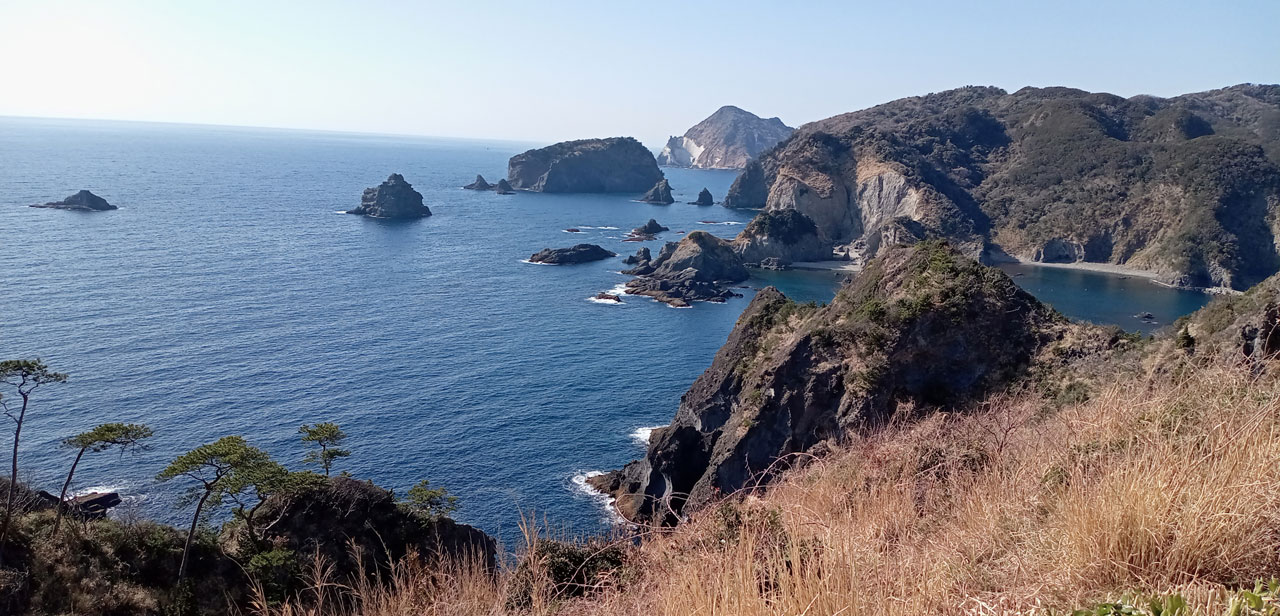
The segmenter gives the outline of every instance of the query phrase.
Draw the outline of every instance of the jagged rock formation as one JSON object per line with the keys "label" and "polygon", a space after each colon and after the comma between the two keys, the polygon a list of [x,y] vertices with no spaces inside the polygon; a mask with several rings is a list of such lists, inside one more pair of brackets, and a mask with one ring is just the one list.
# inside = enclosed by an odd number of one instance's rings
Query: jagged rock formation
{"label": "jagged rock formation", "polygon": [[728,242],[703,231],[692,231],[678,243],[671,242],[664,245],[657,258],[640,262],[633,268],[622,273],[639,276],[626,284],[628,294],[645,295],[677,307],[687,307],[691,301],[721,301],[738,295],[721,285],[746,280],[750,275]]}
{"label": "jagged rock formation", "polygon": [[1144,96],[1125,98],[1064,88],[1027,88],[1011,94],[996,88],[971,87],[897,101],[805,125],[744,169],[725,198],[725,206],[799,211],[816,223],[818,239],[803,248],[817,252],[837,251],[864,260],[897,243],[944,236],[967,254],[995,261],[1012,257],[1034,261],[1083,261],[1118,264],[1156,272],[1164,282],[1185,286],[1248,287],[1280,268],[1280,86],[1244,85],[1166,99]]}
{"label": "jagged rock formation", "polygon": [[500,179],[497,183],[494,189],[499,195],[507,195],[514,194],[514,190],[510,184],[506,179]]}
{"label": "jagged rock formation", "polygon": [[639,199],[639,201],[652,204],[667,205],[674,203],[674,200],[668,180],[664,178],[657,182],[654,186]]}
{"label": "jagged rock formation", "polygon": [[485,191],[494,190],[495,186],[490,184],[484,179],[482,175],[477,174],[475,181],[473,183],[463,186],[464,189],[472,190]]}
{"label": "jagged rock formation", "polygon": [[668,231],[669,228],[660,224],[655,219],[651,219],[643,225],[632,230],[630,234],[635,236],[650,235],[655,235],[661,232]]}
{"label": "jagged rock formation", "polygon": [[422,196],[399,174],[391,174],[387,180],[377,187],[367,188],[362,195],[361,206],[346,212],[376,218],[397,219],[413,219],[432,216],[430,209],[424,205]]}
{"label": "jagged rock formation", "polygon": [[708,189],[704,187],[699,193],[695,201],[689,202],[690,204],[702,206],[707,206],[714,205],[714,198]]}
{"label": "jagged rock formation", "polygon": [[81,190],[61,201],[33,205],[29,207],[38,208],[61,209],[83,211],[106,211],[119,209],[102,198],[87,190]]}
{"label": "jagged rock formation", "polygon": [[618,255],[595,244],[579,244],[569,248],[545,249],[530,256],[528,260],[534,263],[559,264],[575,264],[601,260],[616,256]]}
{"label": "jagged rock formation", "polygon": [[746,263],[760,263],[772,257],[785,262],[825,260],[831,258],[831,250],[825,248],[813,221],[795,209],[765,211],[752,220],[733,242],[734,249]]}
{"label": "jagged rock formation", "polygon": [[508,180],[514,189],[553,193],[602,193],[623,192],[642,193],[664,178],[651,152],[634,138],[621,137],[561,142],[544,148],[531,150],[512,157],[508,165]]}
{"label": "jagged rock formation", "polygon": [[986,392],[999,389],[1043,363],[1056,362],[1085,345],[1093,326],[1072,324],[1016,286],[1005,274],[965,258],[941,242],[889,249],[823,307],[796,305],[771,287],[757,293],[710,367],[685,394],[671,425],[654,432],[646,456],[620,470],[592,479],[593,486],[617,497],[617,509],[631,521],[673,524],[677,516],[706,505],[720,494],[731,493],[787,465],[784,456],[809,450],[824,441],[840,439],[848,431],[877,426],[900,413],[955,408]]}
{"label": "jagged rock formation", "polygon": [[734,106],[725,106],[691,128],[681,137],[671,137],[657,159],[659,164],[666,166],[720,169],[742,169],[748,161],[790,135],[793,129],[784,125],[778,117],[763,119],[751,113]]}
{"label": "jagged rock formation", "polygon": [[641,247],[634,255],[626,257],[623,261],[624,264],[631,265],[637,265],[648,262],[652,259],[651,253],[648,247]]}

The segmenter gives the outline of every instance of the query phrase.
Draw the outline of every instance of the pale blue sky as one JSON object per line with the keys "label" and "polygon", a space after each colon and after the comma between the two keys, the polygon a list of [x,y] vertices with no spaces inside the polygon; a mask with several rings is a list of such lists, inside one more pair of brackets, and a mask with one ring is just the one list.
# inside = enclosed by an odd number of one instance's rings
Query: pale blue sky
{"label": "pale blue sky", "polygon": [[1280,83],[1280,0],[1237,2],[800,2],[584,2],[232,1],[210,2],[113,0],[76,2],[0,0],[0,115],[120,119],[303,128],[541,141],[628,134],[655,148],[726,103],[795,125],[898,98],[970,84],[995,85],[1011,90],[1027,85],[1063,85],[1122,94],[1172,95],[1246,82]]}

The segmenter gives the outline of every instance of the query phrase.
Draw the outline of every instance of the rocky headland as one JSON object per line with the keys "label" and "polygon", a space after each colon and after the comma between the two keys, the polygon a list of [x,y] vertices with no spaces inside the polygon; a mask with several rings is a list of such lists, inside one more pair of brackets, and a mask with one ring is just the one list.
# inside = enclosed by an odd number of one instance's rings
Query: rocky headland
{"label": "rocky headland", "polygon": [[702,206],[707,206],[714,205],[714,198],[708,189],[704,187],[699,193],[695,201],[689,202],[690,204]]}
{"label": "rocky headland", "polygon": [[423,197],[399,174],[391,174],[389,178],[377,187],[367,188],[363,193],[360,206],[346,213],[385,219],[414,219],[432,216],[431,210],[423,203]]}
{"label": "rocky headland", "polygon": [[111,203],[87,190],[81,190],[61,201],[30,205],[30,207],[37,208],[59,209],[81,211],[107,211],[119,209]]}
{"label": "rocky headland", "polygon": [[752,301],[710,366],[685,395],[671,425],[653,432],[646,456],[619,470],[591,479],[591,484],[615,497],[618,510],[630,521],[671,524],[682,516],[787,467],[790,457],[838,441],[845,432],[873,428],[903,414],[952,408],[985,393],[998,390],[1066,357],[1081,357],[1117,342],[1099,328],[1071,323],[1017,287],[1004,273],[970,260],[940,241],[889,249],[823,307],[797,305],[772,288],[760,291]]}
{"label": "rocky headland", "polygon": [[528,260],[533,263],[552,264],[558,265],[583,263],[601,260],[617,256],[618,255],[597,245],[584,243],[567,248],[545,249],[530,256]]}
{"label": "rocky headland", "polygon": [[662,205],[669,205],[675,202],[671,192],[671,188],[667,179],[663,178],[657,182],[654,186],[639,199],[640,202]]}
{"label": "rocky headland", "polygon": [[626,284],[626,293],[648,296],[675,307],[688,307],[692,301],[707,301],[720,302],[739,295],[728,289],[726,285],[746,280],[750,275],[729,243],[703,231],[692,231],[677,243],[671,242],[665,244],[656,258],[649,259],[649,252],[645,249],[635,255],[636,266],[622,273],[638,276]]}
{"label": "rocky headland", "polygon": [[746,166],[724,199],[725,206],[797,211],[813,222],[817,234],[784,243],[762,235],[763,225],[742,233],[736,243],[751,262],[770,256],[793,258],[798,251],[817,261],[839,254],[862,262],[899,243],[944,237],[965,254],[991,262],[1012,259],[1036,262],[1118,265],[1151,272],[1167,285],[1245,289],[1280,269],[1280,123],[1280,86],[1250,84],[1170,98],[1123,97],[1064,88],[1025,88],[1013,93],[990,87],[970,87],[902,100],[808,124]]}
{"label": "rocky headland", "polygon": [[658,164],[666,166],[714,169],[743,169],[750,160],[790,135],[793,129],[785,125],[777,118],[763,119],[751,113],[734,106],[724,106],[710,116],[689,129],[680,137],[671,137],[658,157]]}
{"label": "rocky headland", "polygon": [[633,137],[604,138],[562,142],[543,148],[530,150],[512,157],[508,164],[508,181],[513,189],[552,193],[610,193],[621,192],[644,193],[662,179],[663,175],[650,151]]}

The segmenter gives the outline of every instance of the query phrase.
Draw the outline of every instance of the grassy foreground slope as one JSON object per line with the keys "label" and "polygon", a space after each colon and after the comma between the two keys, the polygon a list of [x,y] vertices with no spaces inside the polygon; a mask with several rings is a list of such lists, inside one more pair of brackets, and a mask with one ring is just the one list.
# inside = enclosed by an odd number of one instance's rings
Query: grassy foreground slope
{"label": "grassy foreground slope", "polygon": [[780,475],[764,489],[744,490],[700,510],[674,529],[649,529],[638,546],[627,540],[577,543],[542,540],[532,528],[520,558],[494,576],[475,566],[447,562],[431,567],[404,560],[385,576],[385,586],[342,587],[315,568],[315,587],[285,605],[259,606],[262,614],[780,614],[1072,613],[1274,614],[1275,590],[1254,584],[1280,574],[1280,343],[1274,332],[1280,281],[1273,277],[1244,298],[1224,298],[1185,320],[1167,337],[1071,369],[1074,386],[1048,395],[1033,384],[996,391],[955,410],[919,413],[847,436],[838,447]]}

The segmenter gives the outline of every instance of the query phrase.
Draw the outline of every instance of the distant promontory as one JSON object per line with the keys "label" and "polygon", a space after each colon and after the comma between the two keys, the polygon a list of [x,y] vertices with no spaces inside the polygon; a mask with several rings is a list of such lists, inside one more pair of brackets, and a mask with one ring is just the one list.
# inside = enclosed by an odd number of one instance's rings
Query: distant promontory
{"label": "distant promontory", "polygon": [[551,193],[608,193],[625,192],[644,193],[664,178],[651,152],[631,136],[561,142],[544,148],[530,150],[510,158],[508,166],[508,180],[513,189]]}
{"label": "distant promontory", "polygon": [[724,106],[679,137],[671,137],[657,159],[658,164],[665,166],[716,169],[743,169],[749,160],[791,135],[793,128],[786,126],[778,117],[764,119],[735,106]]}

